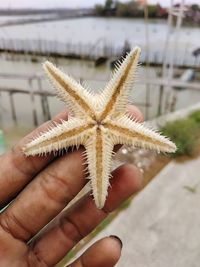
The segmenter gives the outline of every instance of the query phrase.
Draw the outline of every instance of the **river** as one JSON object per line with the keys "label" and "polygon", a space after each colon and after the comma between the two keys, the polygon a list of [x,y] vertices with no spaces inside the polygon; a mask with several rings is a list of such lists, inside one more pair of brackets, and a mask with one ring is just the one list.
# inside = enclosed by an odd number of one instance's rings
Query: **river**
{"label": "river", "polygon": [[[122,46],[127,39],[132,46],[139,45],[144,51],[146,47],[145,22],[140,19],[96,18],[90,18],[69,19],[71,20],[49,22],[5,27],[0,28],[0,38],[11,40],[19,39],[24,40],[40,39],[51,40],[58,40],[64,43],[70,42],[75,44],[80,43],[86,44],[90,43],[98,45],[105,42],[114,46]],[[90,61],[62,59],[61,58],[56,60],[57,65],[61,66],[64,70],[76,78],[86,80],[89,84],[96,92],[105,85],[106,81],[109,80],[111,71],[108,63],[97,68],[94,67],[94,63]],[[18,56],[11,58],[2,53],[0,57],[1,62],[0,67],[0,73],[31,74],[42,74],[42,68],[41,63],[47,59],[43,57],[37,58],[37,62],[31,62],[30,57]],[[169,51],[176,45],[176,52],[175,56],[186,56],[191,55],[192,51],[199,46],[200,28],[182,27],[179,34],[179,39],[176,41],[176,35],[173,28],[169,40]],[[166,20],[150,20],[148,26],[148,38],[149,50],[153,49],[157,51],[164,49],[168,29]],[[15,105],[17,110],[17,114],[18,124],[24,127],[33,127],[30,98],[31,97],[20,94],[14,96]],[[195,91],[185,90],[178,92],[178,99],[176,105],[176,109],[182,108],[186,106],[200,101],[200,94]],[[6,128],[12,124],[9,100],[7,94],[1,94],[1,127]],[[158,87],[154,86],[150,86],[150,98],[151,106],[148,111],[148,118],[154,118],[157,112],[158,92]],[[7,87],[28,88],[27,81],[17,79],[6,79],[0,78],[1,87]],[[132,102],[145,102],[145,85],[136,85],[131,96]],[[52,116],[64,107],[56,98],[49,98],[51,112]],[[137,79],[141,81],[146,74],[145,67],[139,67]],[[40,99],[36,97],[36,103],[39,121],[42,122]],[[158,76],[159,69],[154,68],[150,68],[148,75],[152,78]],[[44,80],[43,85],[43,89],[49,89],[50,85]],[[0,20],[7,19],[7,17],[1,17]],[[145,112],[144,106],[140,108]],[[55,60],[50,58],[54,62]]]}
{"label": "river", "polygon": [[[66,43],[70,42],[75,44],[80,43],[86,44],[91,43],[105,42],[114,46],[119,46],[123,45],[125,40],[128,40],[132,46],[138,45],[145,48],[146,41],[145,34],[146,26],[143,19],[100,18],[92,17],[86,18],[70,19],[63,21],[58,21],[21,25],[0,28],[0,37],[7,38],[11,40],[19,39],[26,40],[36,39],[57,40]],[[148,39],[150,50],[155,48],[158,50],[162,49],[166,40],[166,36],[168,31],[167,20],[154,20],[150,19],[148,25]],[[179,34],[178,47],[178,53],[182,52],[185,53],[185,48],[189,52],[198,47],[199,46],[200,28],[198,27],[194,28],[190,27],[182,27]],[[170,40],[172,44],[176,39],[175,28],[174,26],[171,30]],[[0,18],[6,20],[8,17]]]}

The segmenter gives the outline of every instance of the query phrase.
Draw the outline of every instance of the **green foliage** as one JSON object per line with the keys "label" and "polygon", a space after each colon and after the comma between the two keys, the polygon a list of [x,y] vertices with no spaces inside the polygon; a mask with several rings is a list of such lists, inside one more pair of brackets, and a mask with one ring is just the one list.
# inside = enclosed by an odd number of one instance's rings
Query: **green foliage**
{"label": "green foliage", "polygon": [[152,18],[158,17],[157,16],[157,6],[155,5],[148,5],[148,16]]}
{"label": "green foliage", "polygon": [[[95,14],[101,16],[108,16],[127,17],[144,17],[144,10],[142,6],[140,5],[138,1],[133,1],[135,0],[128,1],[125,3],[118,1],[110,0],[106,0],[104,5],[96,5],[95,8]],[[158,9],[157,5],[148,5],[149,15],[149,17],[153,17],[153,18],[157,16]]]}
{"label": "green foliage", "polygon": [[161,130],[162,133],[170,138],[176,145],[178,149],[174,155],[176,156],[181,155],[187,155],[189,156],[194,154],[196,148],[198,143],[199,133],[199,126],[197,122],[193,119],[189,117],[189,118],[184,119],[180,119],[172,122],[167,123]]}
{"label": "green foliage", "polygon": [[104,7],[101,5],[97,4],[96,6],[95,4],[95,14],[100,16],[104,16]]}
{"label": "green foliage", "polygon": [[99,16],[115,16],[115,14],[117,2],[116,2],[112,0],[106,0],[104,5],[98,5],[100,4],[95,5],[95,14]]}
{"label": "green foliage", "polygon": [[143,9],[139,9],[138,3],[134,1],[130,1],[126,3],[124,3],[118,2],[116,6],[116,16],[121,17],[142,17],[144,16],[144,12]]}
{"label": "green foliage", "polygon": [[200,110],[197,110],[195,111],[191,113],[190,112],[189,118],[194,120],[197,124],[199,124],[200,127]]}
{"label": "green foliage", "polygon": [[105,5],[105,9],[109,10],[113,8],[113,4],[114,4],[113,0],[106,0]]}
{"label": "green foliage", "polygon": [[195,11],[199,11],[200,10],[200,6],[197,4],[192,4],[191,7],[192,10]]}
{"label": "green foliage", "polygon": [[127,5],[123,3],[118,3],[116,11],[116,16],[119,17],[127,17],[128,16]]}

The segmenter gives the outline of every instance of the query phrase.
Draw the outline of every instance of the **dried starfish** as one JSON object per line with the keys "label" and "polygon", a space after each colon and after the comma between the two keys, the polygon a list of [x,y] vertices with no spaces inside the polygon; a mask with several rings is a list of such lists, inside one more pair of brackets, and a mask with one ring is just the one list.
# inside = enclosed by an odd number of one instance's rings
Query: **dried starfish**
{"label": "dried starfish", "polygon": [[151,130],[147,129],[142,125],[126,114],[126,107],[129,94],[133,84],[135,69],[136,69],[140,53],[140,48],[136,47],[126,57],[123,62],[118,64],[115,72],[111,80],[103,91],[99,94],[93,94],[84,88],[78,83],[55,67],[48,61],[44,63],[44,68],[46,72],[56,89],[59,97],[66,103],[73,116],[69,117],[68,121],[62,121],[61,124],[56,124],[50,129],[33,140],[25,146],[23,150],[26,155],[42,155],[53,151],[57,151],[66,147],[84,145],[92,191],[97,208],[103,208],[106,199],[109,183],[113,150],[115,144],[123,144],[152,149],[157,151],[168,152],[174,152],[176,149],[176,145],[166,138]]}

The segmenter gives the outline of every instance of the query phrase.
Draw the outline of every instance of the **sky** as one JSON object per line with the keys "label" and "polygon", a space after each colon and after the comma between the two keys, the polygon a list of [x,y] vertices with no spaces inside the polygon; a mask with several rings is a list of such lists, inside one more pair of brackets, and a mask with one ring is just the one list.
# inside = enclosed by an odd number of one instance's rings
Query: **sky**
{"label": "sky", "polygon": [[[93,6],[98,3],[102,4],[106,1],[104,0],[35,0],[31,1],[23,0],[0,0],[0,8],[37,8],[35,7],[42,8],[65,7],[69,7],[73,8],[80,7],[89,7]],[[159,2],[162,6],[169,6],[171,1],[172,0],[148,0],[148,3],[152,3],[154,4]],[[200,0],[185,0],[185,3],[188,4],[195,3],[199,3],[200,5]],[[174,4],[180,2],[180,0],[174,0]],[[121,0],[121,2],[127,2],[127,0]]]}

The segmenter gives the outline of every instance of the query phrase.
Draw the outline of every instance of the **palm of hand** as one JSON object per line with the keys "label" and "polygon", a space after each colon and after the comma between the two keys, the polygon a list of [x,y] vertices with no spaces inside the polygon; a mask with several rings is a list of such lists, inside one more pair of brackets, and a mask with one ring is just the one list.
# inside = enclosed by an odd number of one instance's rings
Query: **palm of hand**
{"label": "palm of hand", "polygon": [[[40,158],[36,157],[25,157],[21,150],[24,144],[30,137],[34,136],[39,132],[46,129],[50,122],[48,122],[19,142],[11,151],[0,157],[0,184],[1,188],[0,201],[0,207],[2,208],[11,201],[14,200],[5,211],[0,216],[0,266],[6,267],[9,266],[15,267],[32,266],[36,267],[45,266],[53,266],[62,259],[75,244],[94,229],[102,220],[124,200],[139,189],[140,185],[140,174],[134,166],[128,165],[121,166],[113,172],[112,186],[109,191],[108,197],[104,209],[101,210],[97,209],[90,195],[81,200],[79,204],[69,211],[61,214],[58,221],[33,242],[27,243],[42,228],[52,220],[81,189],[85,185],[83,160],[81,154],[81,150],[70,153],[56,159],[51,155],[47,157]],[[103,266],[109,267],[114,266],[120,256],[121,248],[119,242],[114,238],[105,238],[96,243],[75,262],[70,265],[71,267],[80,266],[88,267]],[[133,107],[128,111],[133,115],[141,120],[141,115],[139,111]],[[67,119],[66,111],[54,118],[54,120]],[[99,252],[103,250],[103,254]]]}

